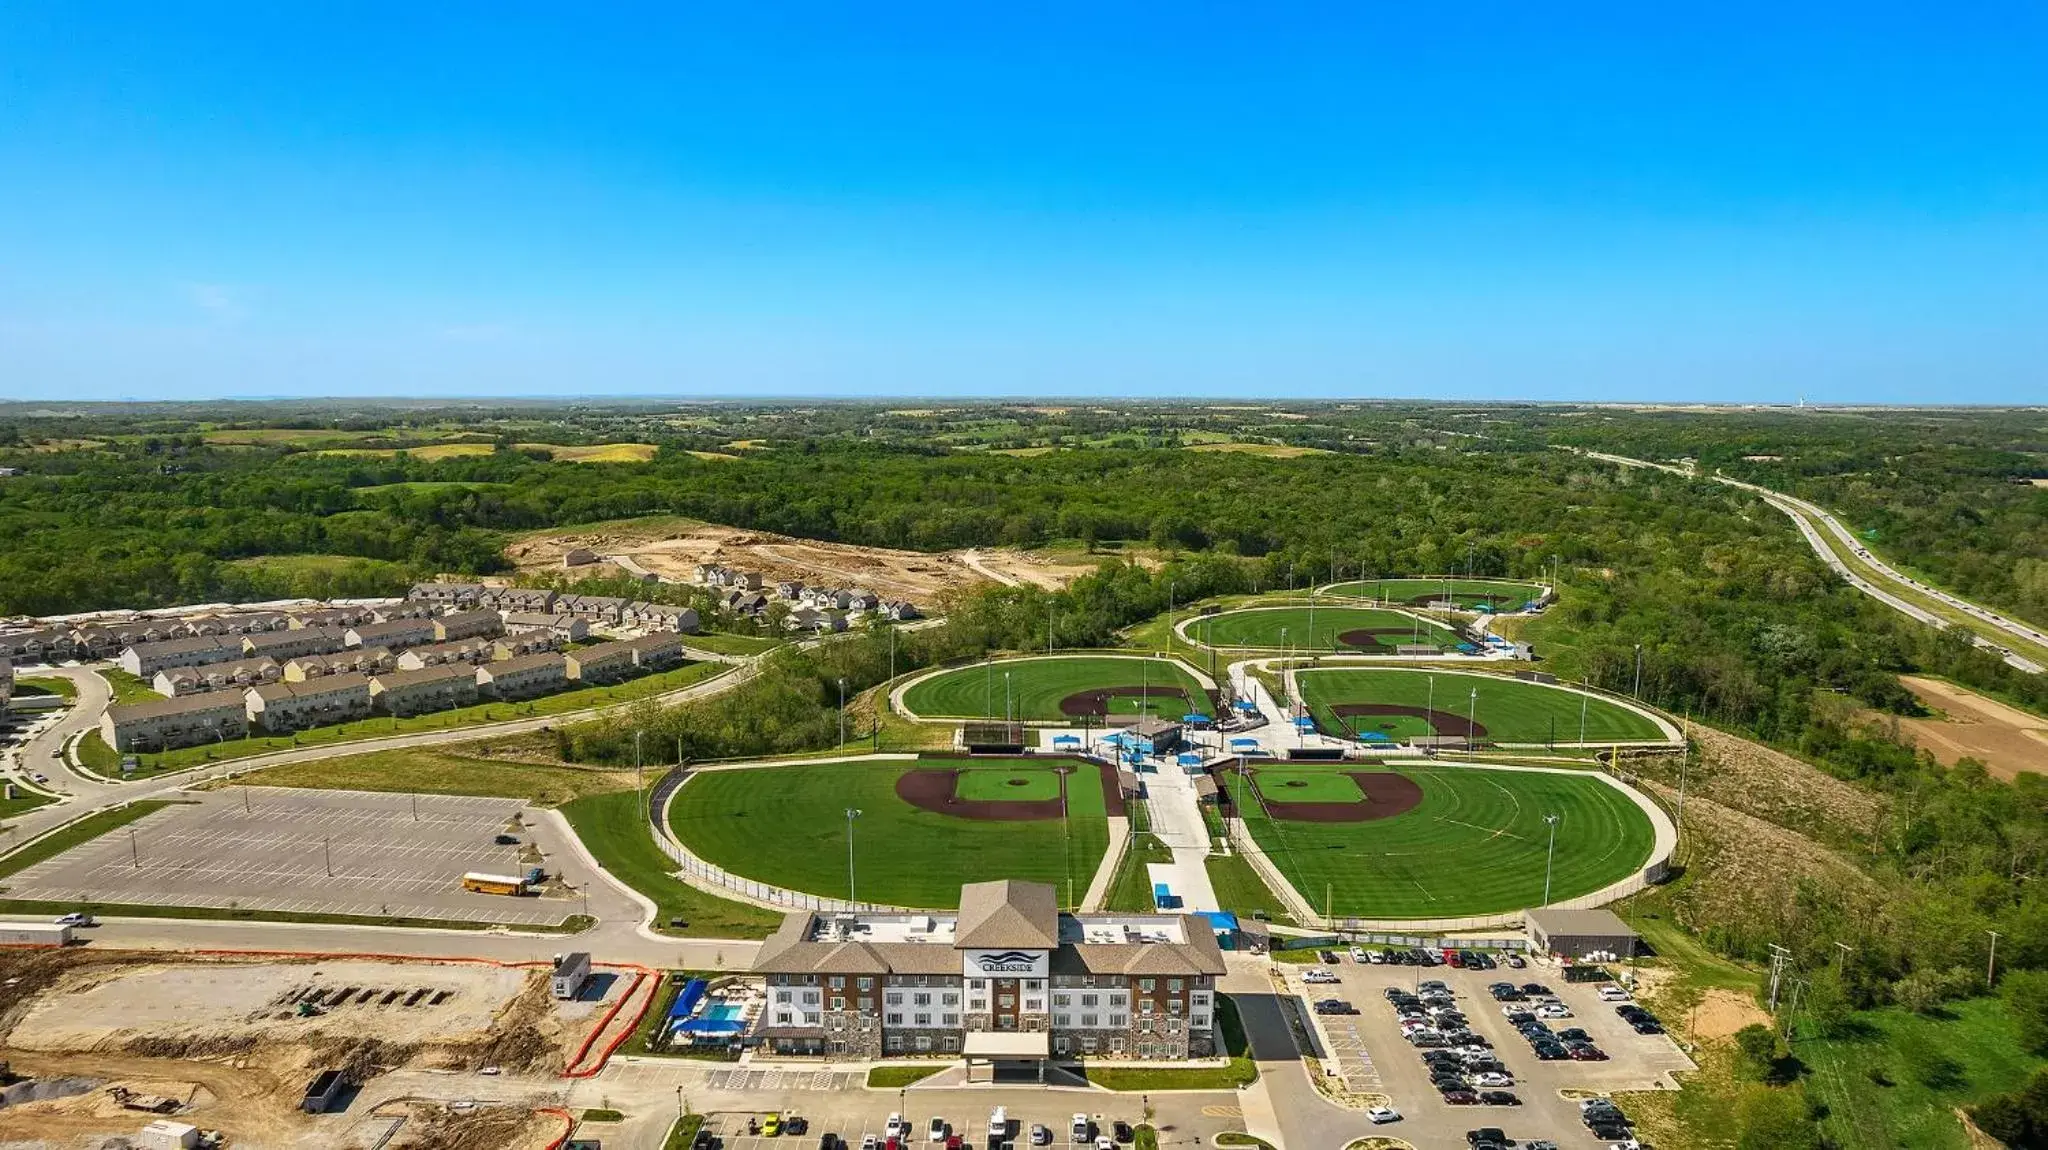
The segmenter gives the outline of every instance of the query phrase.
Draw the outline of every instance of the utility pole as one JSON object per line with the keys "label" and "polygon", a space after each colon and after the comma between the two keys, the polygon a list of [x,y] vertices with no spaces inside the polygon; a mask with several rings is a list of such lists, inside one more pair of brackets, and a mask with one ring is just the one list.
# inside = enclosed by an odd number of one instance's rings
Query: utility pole
{"label": "utility pole", "polygon": [[854,845],[854,821],[863,813],[858,808],[846,808],[845,813],[847,832],[849,902],[849,909],[853,909],[857,904],[855,892]]}
{"label": "utility pole", "polygon": [[1176,586],[1175,581],[1169,580],[1169,606],[1167,622],[1166,643],[1166,651],[1171,656],[1174,631],[1174,602]]}
{"label": "utility pole", "polygon": [[[1433,703],[1434,681],[1435,677],[1433,673],[1427,676],[1427,700],[1425,721],[1433,735],[1435,731]],[[1432,749],[1435,745],[1435,741],[1432,737]]]}
{"label": "utility pole", "polygon": [[1551,897],[1551,883],[1554,861],[1556,827],[1561,818],[1558,814],[1551,813],[1544,816],[1544,821],[1549,825],[1549,842],[1547,853],[1543,905],[1548,907]]}
{"label": "utility pole", "polygon": [[1767,1009],[1772,1013],[1776,1014],[1781,979],[1791,959],[1791,950],[1778,944],[1768,944],[1771,952],[1771,970],[1770,974]]}

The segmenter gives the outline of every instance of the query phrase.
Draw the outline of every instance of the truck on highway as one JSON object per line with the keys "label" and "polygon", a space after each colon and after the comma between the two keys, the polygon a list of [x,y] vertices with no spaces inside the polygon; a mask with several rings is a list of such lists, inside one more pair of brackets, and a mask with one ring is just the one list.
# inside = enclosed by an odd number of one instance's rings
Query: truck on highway
{"label": "truck on highway", "polygon": [[464,890],[479,893],[512,896],[521,896],[528,893],[528,887],[524,877],[511,875],[499,875],[480,872],[470,872],[463,875],[461,883]]}

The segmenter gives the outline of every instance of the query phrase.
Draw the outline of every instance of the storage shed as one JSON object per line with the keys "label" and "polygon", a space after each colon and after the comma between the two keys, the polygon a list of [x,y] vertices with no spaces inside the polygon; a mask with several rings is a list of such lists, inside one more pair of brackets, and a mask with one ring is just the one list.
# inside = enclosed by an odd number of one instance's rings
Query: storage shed
{"label": "storage shed", "polygon": [[1524,915],[1528,937],[1534,951],[1578,959],[1602,953],[1624,959],[1634,956],[1640,937],[1616,915],[1604,909],[1582,910],[1543,908],[1529,911]]}

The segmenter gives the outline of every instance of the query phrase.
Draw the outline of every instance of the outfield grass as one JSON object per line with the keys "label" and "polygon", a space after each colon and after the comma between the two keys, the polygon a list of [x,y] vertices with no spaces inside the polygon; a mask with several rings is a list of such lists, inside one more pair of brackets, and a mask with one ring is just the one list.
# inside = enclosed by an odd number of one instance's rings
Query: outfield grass
{"label": "outfield grass", "polygon": [[1400,632],[1387,638],[1394,644],[1412,642],[1452,648],[1460,641],[1452,630],[1436,622],[1402,612],[1372,608],[1337,606],[1248,607],[1198,619],[1187,626],[1185,634],[1206,646],[1278,650],[1289,647],[1305,655],[1320,652],[1358,652],[1360,648],[1341,643],[1338,637],[1347,632],[1359,630],[1384,630]]}
{"label": "outfield grass", "polygon": [[1013,763],[942,759],[913,762],[843,763],[700,772],[680,789],[671,808],[671,829],[695,854],[733,873],[790,889],[843,899],[847,892],[847,808],[862,811],[853,825],[856,893],[861,901],[932,908],[955,908],[962,883],[1009,878],[1055,884],[1064,903],[1084,895],[1107,846],[1107,825],[1100,784],[1091,772],[1071,777],[1068,819],[1009,822],[970,820],[919,809],[898,798],[893,788],[906,770],[969,768],[1007,774]]}
{"label": "outfield grass", "polygon": [[1043,767],[1034,768],[1020,766],[1007,769],[979,769],[962,772],[954,792],[961,799],[980,801],[1038,801],[1059,798],[1060,778],[1059,772]]}
{"label": "outfield grass", "polygon": [[1409,603],[1417,596],[1428,595],[1432,601],[1445,597],[1447,590],[1450,601],[1465,609],[1474,609],[1492,595],[1509,600],[1502,610],[1512,610],[1541,594],[1541,585],[1529,582],[1480,579],[1403,579],[1349,581],[1329,586],[1326,590],[1330,594],[1354,596],[1399,603]]}
{"label": "outfield grass", "polygon": [[[1186,700],[1163,696],[1150,699],[1152,712],[1175,720],[1188,713],[1210,714],[1212,710],[1207,694],[1180,663],[1168,660],[1120,656],[1074,655],[1005,660],[961,668],[919,681],[904,693],[904,705],[912,714],[923,718],[1000,719],[1005,714],[1007,677],[1009,714],[1025,722],[1075,722],[1059,711],[1060,700],[1080,692],[1108,687],[1177,686],[1186,693]],[[1138,700],[1133,696],[1114,709],[1119,713],[1136,713]]]}
{"label": "outfield grass", "polygon": [[[251,737],[136,756],[139,766],[133,777],[145,777],[213,763],[286,750],[563,713],[633,701],[677,690],[727,670],[726,665],[708,662],[690,664],[616,684],[578,689],[518,702],[494,702],[401,718],[381,716],[330,726],[313,728],[290,735]],[[108,748],[96,728],[78,741],[77,756],[91,770],[110,776],[117,774],[120,756]]]}
{"label": "outfield grass", "polygon": [[[684,883],[674,875],[675,865],[655,844],[642,810],[643,795],[633,789],[610,793],[585,795],[559,808],[584,845],[608,873],[656,903],[654,930],[679,936],[722,938],[765,938],[783,921],[781,912],[720,898]],[[683,927],[670,925],[676,918],[687,922]]]}
{"label": "outfield grass", "polygon": [[1258,791],[1269,802],[1354,803],[1364,801],[1365,796],[1354,781],[1343,772],[1326,768],[1293,769],[1282,767],[1260,769],[1253,780]]}
{"label": "outfield grass", "polygon": [[2022,1051],[2015,1026],[2003,1003],[1991,997],[1953,1003],[1946,1017],[1923,1016],[1895,1008],[1862,1012],[1852,1016],[1856,1031],[1851,1038],[1796,1040],[1791,1052],[1811,1069],[1805,1080],[1810,1094],[1827,1107],[1821,1130],[1837,1145],[1877,1150],[1969,1150],[1972,1144],[1952,1110],[2020,1087],[2048,1061]]}
{"label": "outfield grass", "polygon": [[[1580,742],[1583,703],[1583,741],[1597,744],[1612,741],[1664,740],[1664,734],[1652,719],[1599,696],[1494,675],[1390,668],[1310,669],[1295,675],[1302,697],[1323,731],[1380,730],[1397,739],[1428,733],[1421,719],[1398,716],[1353,716],[1340,723],[1330,707],[1344,703],[1377,703],[1421,708],[1428,706],[1461,718],[1470,713],[1490,741],[1520,743],[1569,742]],[[1470,693],[1477,689],[1476,706]]]}
{"label": "outfield grass", "polygon": [[1647,861],[1655,838],[1649,819],[1624,795],[1595,776],[1456,767],[1400,767],[1424,791],[1417,808],[1387,818],[1355,823],[1317,823],[1268,819],[1249,785],[1233,772],[1226,783],[1255,840],[1309,903],[1343,918],[1440,918],[1500,913],[1542,904],[1548,835],[1544,815],[1558,814],[1552,901],[1584,895],[1637,872]]}

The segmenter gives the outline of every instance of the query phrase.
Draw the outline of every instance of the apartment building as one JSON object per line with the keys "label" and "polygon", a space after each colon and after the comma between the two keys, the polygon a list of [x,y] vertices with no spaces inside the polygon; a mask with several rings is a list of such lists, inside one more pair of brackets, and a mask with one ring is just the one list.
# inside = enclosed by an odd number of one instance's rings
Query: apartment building
{"label": "apartment building", "polygon": [[550,631],[536,630],[502,636],[490,641],[491,660],[501,660],[558,649],[562,645],[560,639]]}
{"label": "apartment building", "polygon": [[67,628],[54,627],[12,632],[0,636],[0,656],[22,662],[53,662],[71,658],[76,645],[73,633]]}
{"label": "apartment building", "polygon": [[504,617],[505,631],[510,634],[522,634],[538,631],[548,633],[561,642],[577,642],[587,638],[590,632],[589,624],[585,619],[573,615],[530,612],[507,612]]}
{"label": "apartment building", "polygon": [[1217,1050],[1215,985],[1226,969],[1210,924],[1195,915],[1061,914],[1052,885],[1001,880],[963,885],[958,913],[792,913],[761,948],[753,968],[766,979],[769,1004],[757,1032],[772,1053],[868,1058],[927,1052],[965,1057],[972,1076],[1003,1066],[1041,1070],[1046,1062],[1081,1058],[1175,1060],[1209,1056]]}
{"label": "apartment building", "polygon": [[505,587],[487,589],[480,604],[501,611],[551,613],[559,594],[551,589]]}
{"label": "apartment building", "polygon": [[646,603],[636,603],[629,606],[628,621],[651,630],[658,630],[686,634],[694,634],[700,629],[701,621],[698,612],[692,608],[668,604]]}
{"label": "apartment building", "polygon": [[295,629],[312,628],[345,628],[376,621],[375,613],[366,605],[352,605],[297,611],[291,614],[289,626]]}
{"label": "apartment building", "polygon": [[636,664],[643,670],[659,670],[674,666],[686,660],[687,654],[681,638],[674,634],[657,633],[626,641],[626,645],[633,650]]}
{"label": "apartment building", "polygon": [[171,668],[158,672],[150,684],[161,695],[175,697],[230,688],[243,688],[281,681],[283,669],[277,661],[267,657],[192,667]]}
{"label": "apartment building", "polygon": [[419,670],[381,672],[370,677],[369,685],[373,706],[377,711],[395,716],[402,717],[472,705],[479,700],[475,670],[466,665],[432,667]]}
{"label": "apartment building", "polygon": [[428,645],[439,641],[435,618],[431,617],[394,619],[379,623],[359,625],[344,632],[344,644],[349,647],[368,647],[381,646],[396,651],[409,647]]}
{"label": "apartment building", "polygon": [[473,682],[479,692],[504,700],[526,699],[563,690],[569,685],[568,663],[562,654],[547,652],[484,664],[475,669]]}
{"label": "apartment building", "polygon": [[347,646],[345,639],[346,628],[303,628],[247,635],[240,639],[244,652],[253,657],[270,657],[281,662],[304,656],[339,652]]}
{"label": "apartment building", "polygon": [[443,643],[475,638],[489,638],[502,633],[504,628],[502,617],[495,610],[474,610],[440,616],[432,620],[436,639]]}
{"label": "apartment building", "polygon": [[109,706],[100,721],[100,731],[107,744],[119,753],[165,750],[241,737],[247,732],[245,691],[229,689],[137,704]]}
{"label": "apartment building", "polygon": [[306,656],[294,659],[284,664],[282,678],[286,682],[299,682],[331,674],[357,674],[368,675],[393,669],[395,660],[392,652],[387,647],[375,646],[348,649],[330,654]]}
{"label": "apartment building", "polygon": [[313,727],[328,726],[366,718],[371,714],[372,705],[368,679],[351,675],[335,675],[297,682],[279,682],[251,688],[245,694],[245,710],[249,722],[271,734],[285,734]]}
{"label": "apartment building", "polygon": [[115,661],[123,670],[145,680],[151,679],[160,671],[171,668],[193,666],[238,660],[244,657],[245,651],[239,638],[231,639],[219,636],[202,636],[133,645],[123,648]]}
{"label": "apartment building", "polygon": [[476,583],[429,582],[416,584],[408,590],[406,598],[443,607],[462,609],[474,608],[488,590],[484,585]]}
{"label": "apartment building", "polygon": [[475,665],[497,659],[496,648],[499,640],[488,637],[480,637],[407,649],[396,657],[395,666],[401,670],[415,670],[433,666],[456,664]]}
{"label": "apartment building", "polygon": [[633,675],[637,668],[633,646],[626,642],[614,641],[571,650],[565,654],[568,677],[585,685],[595,685],[615,682]]}

